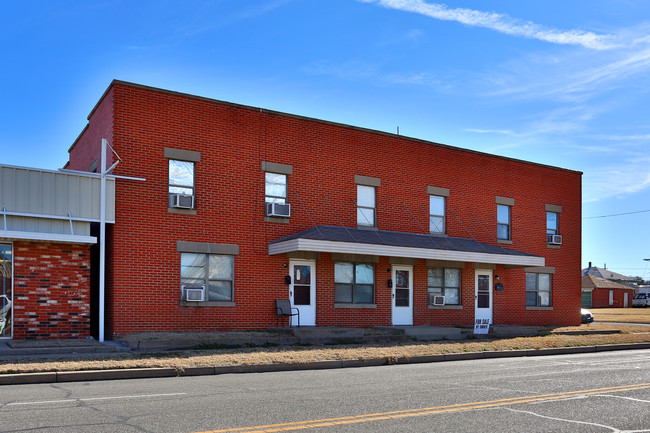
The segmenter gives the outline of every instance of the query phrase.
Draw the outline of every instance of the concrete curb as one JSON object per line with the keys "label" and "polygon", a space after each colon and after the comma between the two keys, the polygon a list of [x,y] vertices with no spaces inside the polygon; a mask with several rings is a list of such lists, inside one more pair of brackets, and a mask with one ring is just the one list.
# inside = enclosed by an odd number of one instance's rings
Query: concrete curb
{"label": "concrete curb", "polygon": [[0,375],[0,385],[32,384],[65,382],[152,378],[211,375],[272,372],[287,371],[350,368],[404,364],[425,363],[517,357],[542,356],[565,354],[591,353],[622,350],[650,349],[650,343],[630,343],[594,346],[582,346],[539,349],[533,349],[475,352],[468,352],[407,357],[390,357],[353,360],[338,360],[318,361],[307,363],[291,363],[229,366],[191,367],[182,369],[170,368],[145,368],[54,372],[11,374]]}

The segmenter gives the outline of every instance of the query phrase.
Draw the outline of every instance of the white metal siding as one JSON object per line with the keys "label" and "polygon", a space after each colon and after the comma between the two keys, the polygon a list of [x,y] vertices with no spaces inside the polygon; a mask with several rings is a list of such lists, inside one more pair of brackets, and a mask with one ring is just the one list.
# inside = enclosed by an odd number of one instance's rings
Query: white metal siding
{"label": "white metal siding", "polygon": [[[68,217],[68,213],[75,219],[99,221],[100,215],[100,180],[98,176],[64,173],[52,171],[10,166],[0,166],[0,211],[4,210],[8,213],[13,213],[59,217]],[[115,190],[114,179],[108,178],[107,183],[107,221],[112,222],[115,217]]]}

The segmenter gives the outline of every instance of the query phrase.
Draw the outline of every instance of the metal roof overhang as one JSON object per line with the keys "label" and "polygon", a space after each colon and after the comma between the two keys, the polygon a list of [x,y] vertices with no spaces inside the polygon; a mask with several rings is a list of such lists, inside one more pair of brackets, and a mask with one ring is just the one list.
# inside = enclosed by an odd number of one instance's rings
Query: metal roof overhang
{"label": "metal roof overhang", "polygon": [[273,242],[269,246],[269,255],[273,255],[300,251],[371,255],[453,261],[458,261],[519,266],[545,266],[545,258],[540,256],[508,254],[427,248],[375,244],[369,243],[332,241],[302,238],[299,237],[282,241]]}
{"label": "metal roof overhang", "polygon": [[20,240],[43,241],[71,243],[84,244],[93,244],[97,243],[97,238],[93,236],[63,234],[36,232],[14,231],[0,230],[0,240]]}

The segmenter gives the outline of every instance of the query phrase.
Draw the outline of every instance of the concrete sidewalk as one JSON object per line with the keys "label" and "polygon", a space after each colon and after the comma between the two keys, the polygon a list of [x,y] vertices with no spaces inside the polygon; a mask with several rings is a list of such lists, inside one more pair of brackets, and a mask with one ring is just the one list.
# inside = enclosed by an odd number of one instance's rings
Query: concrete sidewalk
{"label": "concrete sidewalk", "polygon": [[64,357],[73,357],[114,354],[155,352],[193,348],[225,348],[237,346],[247,346],[251,347],[269,345],[287,346],[303,344],[357,344],[381,342],[453,340],[465,339],[467,335],[459,328],[420,326],[402,326],[391,327],[365,328],[313,327],[271,328],[266,331],[238,331],[195,333],[148,333],[127,335],[112,341],[99,342],[93,339],[71,340],[0,340],[0,359]]}

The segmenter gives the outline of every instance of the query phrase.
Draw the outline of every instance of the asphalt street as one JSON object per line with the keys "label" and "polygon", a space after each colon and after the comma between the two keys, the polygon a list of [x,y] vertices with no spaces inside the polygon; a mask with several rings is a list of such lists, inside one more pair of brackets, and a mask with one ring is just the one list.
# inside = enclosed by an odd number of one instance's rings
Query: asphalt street
{"label": "asphalt street", "polygon": [[508,358],[344,369],[220,375],[212,376],[60,383],[32,385],[5,385],[0,390],[0,431],[77,432],[186,432],[227,431],[238,432],[271,431],[420,432],[593,432],[650,431],[650,350],[629,351],[519,358]]}

